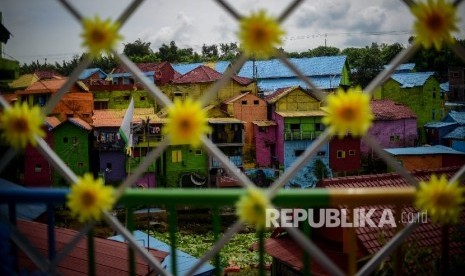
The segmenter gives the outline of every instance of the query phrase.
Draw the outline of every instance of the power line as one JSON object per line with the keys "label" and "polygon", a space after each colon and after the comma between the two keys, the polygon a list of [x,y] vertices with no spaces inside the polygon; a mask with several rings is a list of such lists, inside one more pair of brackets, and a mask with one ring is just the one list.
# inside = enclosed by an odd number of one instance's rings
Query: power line
{"label": "power line", "polygon": [[311,34],[292,36],[287,36],[283,38],[283,41],[288,41],[306,39],[319,38],[323,37],[325,38],[329,36],[357,36],[355,35],[364,36],[378,36],[399,35],[408,35],[413,33],[410,31],[374,31],[372,32],[350,32],[328,33],[321,33]]}

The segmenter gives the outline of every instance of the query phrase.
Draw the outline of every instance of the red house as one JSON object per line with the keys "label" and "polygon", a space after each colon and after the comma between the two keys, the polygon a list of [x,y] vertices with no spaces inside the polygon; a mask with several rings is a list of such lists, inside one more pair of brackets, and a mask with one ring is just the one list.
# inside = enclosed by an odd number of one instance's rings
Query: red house
{"label": "red house", "polygon": [[[36,148],[29,145],[26,148],[24,154],[24,175],[23,182],[24,186],[29,187],[50,187],[52,183],[52,168],[48,160],[43,157]],[[59,125],[60,121],[54,117],[46,117],[44,129],[46,134],[45,141],[52,147],[52,133],[50,130]]]}
{"label": "red house", "polygon": [[356,138],[349,135],[347,135],[340,139],[337,137],[333,137],[329,144],[329,164],[334,176],[350,174],[358,171],[361,167],[360,138]]}

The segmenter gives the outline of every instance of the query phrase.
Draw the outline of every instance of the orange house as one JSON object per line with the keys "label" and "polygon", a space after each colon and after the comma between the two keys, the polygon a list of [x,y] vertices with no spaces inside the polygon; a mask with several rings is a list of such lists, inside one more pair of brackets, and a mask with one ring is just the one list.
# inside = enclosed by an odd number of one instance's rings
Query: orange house
{"label": "orange house", "polygon": [[[93,103],[93,95],[84,83],[78,81],[69,88],[49,115],[58,117],[62,122],[68,117],[76,117],[82,119],[88,123],[92,123]],[[46,104],[54,94],[58,92],[61,87],[66,83],[67,78],[62,78],[58,79],[54,79],[38,81],[34,83],[24,90],[16,92],[22,102],[26,101],[30,105],[38,105],[42,107],[46,105]]]}

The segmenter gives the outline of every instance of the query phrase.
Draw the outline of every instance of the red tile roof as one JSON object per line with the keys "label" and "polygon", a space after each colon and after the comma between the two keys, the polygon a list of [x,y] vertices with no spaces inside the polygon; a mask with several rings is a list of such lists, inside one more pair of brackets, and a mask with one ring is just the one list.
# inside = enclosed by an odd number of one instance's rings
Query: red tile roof
{"label": "red tile roof", "polygon": [[38,70],[37,69],[34,73],[36,77],[40,80],[51,79],[58,79],[62,78],[62,76],[54,71]]}
{"label": "red tile roof", "polygon": [[[57,92],[65,83],[67,80],[67,78],[64,78],[60,79],[54,79],[38,81],[34,83],[25,89],[26,90],[16,92],[16,94],[20,94],[20,95],[24,94],[53,93]],[[74,84],[75,85],[70,88],[70,91],[81,91],[79,92],[89,91],[89,90],[85,84],[79,81]]]}
{"label": "red tile roof", "polygon": [[372,111],[375,117],[375,120],[395,120],[413,118],[417,118],[414,112],[408,107],[402,104],[397,103],[391,100],[386,99],[382,100],[372,100],[371,105]]}
{"label": "red tile roof", "polygon": [[[120,127],[122,123],[124,116],[126,112],[126,109],[109,109],[105,110],[94,110],[94,114],[92,117],[93,121],[92,125],[95,127]],[[162,122],[164,121],[155,115],[153,108],[135,108],[133,116],[133,123],[140,123],[142,119],[146,119],[148,115],[150,119],[153,123]]]}
{"label": "red tile roof", "polygon": [[[403,177],[395,173],[389,173],[385,174],[337,178],[331,179],[326,179],[319,183],[319,187],[338,188],[385,187],[396,188],[410,186]],[[435,257],[439,257],[441,244],[441,227],[428,221],[427,223],[420,223],[407,240],[410,246],[431,250],[430,258]],[[356,227],[355,229],[359,243],[367,253],[372,254],[378,251],[384,244],[383,240],[388,241],[395,234],[397,229],[387,225],[381,228],[365,226],[367,227]],[[417,171],[413,171],[412,175],[419,181],[423,180],[427,181],[433,173],[440,175],[445,174],[449,179],[458,171],[458,167],[444,168],[432,170]],[[465,254],[465,240],[450,242],[449,256]],[[395,205],[390,206],[378,205],[379,206],[368,206],[377,210],[371,217],[372,221],[377,225],[382,215],[382,210],[386,208],[392,209],[395,213]],[[450,227],[451,236],[461,232],[460,228],[465,224],[465,212],[462,212],[459,225]],[[418,210],[411,206],[406,206],[400,210],[404,214],[415,214]],[[402,222],[396,222],[398,227]]]}
{"label": "red tile roof", "polygon": [[[95,254],[95,261],[96,275],[110,275],[114,276],[121,275],[129,275],[128,248],[127,244],[115,241],[99,238],[94,238]],[[58,265],[58,272],[62,275],[88,275],[88,268],[87,239],[85,236]],[[41,223],[18,220],[17,226],[19,230],[30,242],[30,243],[42,253],[44,257],[48,257],[47,234],[47,225]],[[55,227],[55,246],[58,251],[64,248],[78,233],[74,230]],[[146,275],[149,270],[148,264],[136,252],[135,265],[136,275]],[[21,251],[19,254],[19,264],[22,269],[37,270],[31,260]],[[167,252],[149,249],[149,252],[157,259],[161,262],[168,254]]]}
{"label": "red tile roof", "polygon": [[181,84],[200,83],[204,83],[213,82],[219,80],[222,76],[222,74],[209,67],[204,65],[201,65],[181,76],[173,81],[174,84]]}
{"label": "red tile roof", "polygon": [[52,128],[54,128],[60,124],[61,123],[59,119],[55,117],[46,117],[45,121],[47,125],[48,125]]}

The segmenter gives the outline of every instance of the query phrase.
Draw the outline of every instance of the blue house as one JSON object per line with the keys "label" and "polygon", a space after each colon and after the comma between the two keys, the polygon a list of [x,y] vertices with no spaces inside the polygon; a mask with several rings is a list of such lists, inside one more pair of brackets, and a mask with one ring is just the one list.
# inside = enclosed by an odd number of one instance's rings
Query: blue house
{"label": "blue house", "polygon": [[427,144],[432,145],[446,145],[446,141],[444,140],[444,136],[451,132],[453,130],[458,126],[458,123],[454,122],[430,122],[424,125],[424,126],[426,133],[426,140]]}
{"label": "blue house", "polygon": [[82,71],[82,72],[79,76],[79,80],[87,82],[92,83],[93,81],[100,80],[107,78],[107,75],[102,69],[98,68],[89,68]]}
{"label": "blue house", "polygon": [[[152,237],[141,231],[137,230],[133,232],[134,239],[151,249],[159,250],[167,252],[171,252],[171,246],[157,239]],[[176,249],[176,254],[177,264],[176,262],[177,271],[176,275],[187,275],[187,272],[200,260],[178,249]],[[192,275],[201,276],[214,275],[215,268],[211,264],[205,263]],[[174,274],[171,267],[172,257],[173,256],[169,255],[161,262],[162,267],[166,269],[167,272]],[[117,241],[124,242],[124,237],[119,235],[108,238],[108,239]]]}
{"label": "blue house", "polygon": [[463,152],[465,152],[465,126],[460,126],[443,137],[444,140],[448,142],[448,146],[455,150]]}
{"label": "blue house", "polygon": [[464,126],[465,124],[465,112],[452,111],[450,112],[449,112],[443,120],[445,122],[454,122],[461,126]]}
{"label": "blue house", "polygon": [[[289,61],[293,64],[320,89],[331,91],[338,88],[350,85],[349,76],[350,69],[348,65],[346,56],[325,56],[323,57],[301,58],[290,58]],[[298,78],[296,74],[278,59],[273,59],[269,60],[247,61],[239,71],[238,76],[251,78],[257,80],[257,85],[261,91],[268,92],[272,92],[284,87],[299,86],[305,89],[309,88],[305,82]]]}

